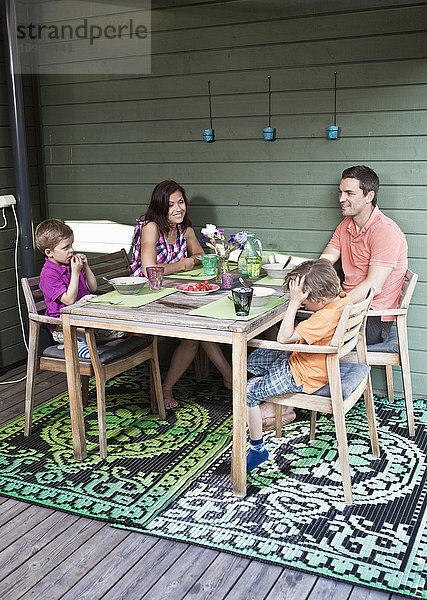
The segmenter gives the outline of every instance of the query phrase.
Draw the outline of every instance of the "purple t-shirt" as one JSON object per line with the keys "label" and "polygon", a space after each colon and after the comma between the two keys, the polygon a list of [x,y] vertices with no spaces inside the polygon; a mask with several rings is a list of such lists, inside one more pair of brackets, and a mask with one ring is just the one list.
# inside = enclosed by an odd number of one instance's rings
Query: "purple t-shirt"
{"label": "purple t-shirt", "polygon": [[[71,266],[64,266],[58,265],[46,258],[45,263],[40,274],[40,288],[43,293],[46,305],[46,316],[56,317],[60,317],[60,311],[65,305],[58,300],[67,291],[71,278]],[[89,293],[83,270],[82,268],[79,275],[79,283],[76,301]],[[56,325],[47,325],[50,331],[55,330]]]}

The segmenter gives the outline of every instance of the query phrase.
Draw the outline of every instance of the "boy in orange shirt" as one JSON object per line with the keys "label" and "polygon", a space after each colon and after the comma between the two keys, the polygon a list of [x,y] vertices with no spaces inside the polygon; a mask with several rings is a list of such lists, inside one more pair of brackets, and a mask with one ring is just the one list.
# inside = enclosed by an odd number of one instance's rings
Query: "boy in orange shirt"
{"label": "boy in orange shirt", "polygon": [[[349,296],[341,290],[339,279],[333,266],[327,260],[319,259],[302,263],[287,276],[290,298],[289,303],[277,336],[277,341],[282,344],[294,343],[329,345],[345,306],[351,302]],[[248,358],[248,371],[256,376],[248,381],[247,392],[247,417],[250,436],[250,447],[247,457],[247,473],[267,460],[269,455],[264,445],[262,434],[262,418],[260,404],[270,396],[294,392],[314,393],[328,382],[326,355],[303,352],[292,352],[257,349]],[[314,313],[306,320],[302,321],[295,326],[296,313],[301,306]],[[293,413],[292,407],[288,412]]]}

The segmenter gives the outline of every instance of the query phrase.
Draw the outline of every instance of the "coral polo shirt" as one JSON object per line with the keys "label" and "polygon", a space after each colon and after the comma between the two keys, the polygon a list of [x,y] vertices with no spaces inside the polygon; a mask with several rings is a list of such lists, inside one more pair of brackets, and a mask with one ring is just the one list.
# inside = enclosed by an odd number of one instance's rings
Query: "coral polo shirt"
{"label": "coral polo shirt", "polygon": [[[346,217],[337,227],[329,243],[334,248],[340,251],[342,266],[345,278],[341,288],[347,293],[364,280],[367,276],[369,266],[385,266],[393,269],[384,284],[380,293],[373,298],[372,309],[391,309],[397,307],[405,274],[408,267],[407,256],[408,247],[405,236],[396,223],[381,212],[376,206],[364,227],[357,234],[352,217]],[[393,316],[383,316],[382,321],[388,321],[395,320]]]}

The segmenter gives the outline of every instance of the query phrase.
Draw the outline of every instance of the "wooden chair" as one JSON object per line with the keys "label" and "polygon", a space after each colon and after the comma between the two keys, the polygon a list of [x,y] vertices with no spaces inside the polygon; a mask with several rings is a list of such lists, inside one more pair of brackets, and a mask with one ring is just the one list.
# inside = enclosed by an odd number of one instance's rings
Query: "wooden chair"
{"label": "wooden chair", "polygon": [[[329,383],[313,394],[299,393],[291,393],[269,397],[267,401],[276,404],[276,436],[280,438],[282,427],[282,405],[307,409],[311,410],[310,440],[314,440],[317,411],[332,414],[334,419],[345,503],[352,504],[352,494],[347,437],[345,422],[345,415],[354,405],[363,393],[366,407],[372,452],[375,458],[379,458],[379,450],[372,389],[370,375],[370,368],[367,363],[367,355],[365,339],[365,329],[366,317],[373,295],[372,288],[367,299],[357,304],[345,307],[331,342],[328,346],[301,344],[285,344],[264,340],[250,340],[249,346],[289,351],[319,353],[325,353],[328,373]],[[340,363],[341,359],[348,355],[355,347],[357,352],[358,364]]]}
{"label": "wooden chair", "polygon": [[[401,370],[409,434],[414,437],[415,430],[412,391],[409,356],[407,329],[407,315],[410,303],[418,278],[417,274],[407,269],[399,302],[397,309],[370,310],[368,316],[396,315],[396,326],[392,327],[389,334],[384,342],[367,346],[368,365],[385,366],[388,398],[390,402],[394,401],[392,365],[400,366]],[[356,362],[356,357],[351,355],[345,360]]]}
{"label": "wooden chair", "polygon": [[[161,419],[165,419],[165,412],[158,358],[158,340],[156,336],[150,341],[134,336],[109,341],[97,346],[93,330],[86,330],[86,337],[90,353],[91,359],[79,359],[79,365],[81,378],[83,404],[87,402],[89,378],[95,376],[96,384],[100,453],[102,459],[107,456],[105,405],[105,384],[107,380],[145,361],[150,361],[150,375],[151,405],[157,407]],[[29,317],[29,351],[28,355],[25,408],[25,424],[24,435],[29,436],[31,432],[34,397],[35,375],[37,369],[66,373],[64,349],[59,349],[57,344],[48,346],[39,352],[40,329],[42,325],[51,324],[59,325],[62,319],[45,316],[46,307],[42,293],[39,287],[40,277],[21,279]],[[126,266],[127,256],[124,250],[113,254],[91,258],[89,261],[95,274],[105,273],[107,277],[118,276]]]}
{"label": "wooden chair", "polygon": [[207,379],[209,377],[210,367],[210,362],[208,357],[200,344],[198,350],[193,362],[193,365],[195,373],[195,381],[200,383],[203,379]]}
{"label": "wooden chair", "polygon": [[129,277],[129,261],[128,256],[124,248],[120,250],[112,253],[96,256],[88,259],[88,263],[97,279],[98,287],[98,293],[102,293],[114,290],[114,287],[102,278],[110,279],[116,277]]}

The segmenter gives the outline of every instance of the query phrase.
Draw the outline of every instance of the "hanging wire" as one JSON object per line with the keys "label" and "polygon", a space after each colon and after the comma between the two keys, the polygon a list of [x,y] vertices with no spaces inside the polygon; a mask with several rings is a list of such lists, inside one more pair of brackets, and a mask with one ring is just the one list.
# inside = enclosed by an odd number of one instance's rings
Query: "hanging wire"
{"label": "hanging wire", "polygon": [[269,76],[268,77],[268,107],[269,123],[269,127],[271,127],[271,79],[272,79],[271,75]]}
{"label": "hanging wire", "polygon": [[334,75],[334,126],[338,125],[337,124],[337,73],[335,70]]}
{"label": "hanging wire", "polygon": [[[23,339],[24,345],[28,353],[29,350],[25,332],[24,327],[19,291],[20,291],[19,281],[18,262],[18,247],[19,243],[20,231],[19,224],[14,205],[12,205],[11,208],[14,216],[16,227],[16,234],[14,254],[14,263],[15,277],[16,289],[17,305],[21,328]],[[11,384],[18,383],[26,379],[26,375],[20,379],[9,381],[4,381],[0,382],[0,385],[6,385]],[[5,224],[0,229],[2,229],[7,226],[7,221],[3,211],[3,215],[5,220]]]}
{"label": "hanging wire", "polygon": [[211,94],[211,88],[210,86],[211,82],[212,81],[208,80],[208,89],[209,107],[210,126],[211,130],[212,128],[212,111]]}

